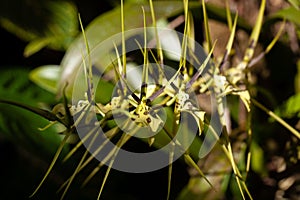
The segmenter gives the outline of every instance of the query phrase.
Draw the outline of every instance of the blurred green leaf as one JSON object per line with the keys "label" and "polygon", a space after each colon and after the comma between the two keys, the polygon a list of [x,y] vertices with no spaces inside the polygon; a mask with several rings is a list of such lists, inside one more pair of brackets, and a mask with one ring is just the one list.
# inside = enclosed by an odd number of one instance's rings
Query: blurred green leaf
{"label": "blurred green leaf", "polygon": [[47,66],[43,66],[36,68],[30,72],[29,76],[30,78],[33,82],[46,90],[55,94],[57,91],[57,85],[60,74],[61,69],[56,65],[45,65]]}
{"label": "blurred green leaf", "polygon": [[[19,145],[23,146],[29,150],[33,151],[40,150],[36,154],[45,153],[50,155],[54,153],[62,138],[57,133],[62,130],[60,125],[55,125],[41,132],[38,128],[42,128],[49,124],[49,121],[27,110],[11,105],[0,103],[0,134],[3,134],[7,138]],[[54,103],[55,99],[54,95],[40,88],[30,81],[28,77],[29,70],[13,68],[12,69],[0,70],[0,99],[15,101],[28,105],[36,107],[41,107],[45,109],[49,109],[49,105]],[[33,123],[27,123],[29,122],[35,122]]]}
{"label": "blurred green leaf", "polygon": [[289,3],[294,7],[299,10],[300,8],[300,0],[288,0]]}
{"label": "blurred green leaf", "polygon": [[288,118],[296,117],[300,117],[300,93],[297,94],[292,96],[281,106],[282,107],[276,109],[275,112],[277,114],[281,117]]}
{"label": "blurred green leaf", "polygon": [[36,106],[41,103],[45,104],[52,104],[55,100],[54,95],[44,90],[37,86],[29,80],[29,74],[30,70],[13,67],[7,67],[7,69],[0,69],[0,98],[7,100],[12,100],[17,101],[19,100],[27,104],[32,106]]}
{"label": "blurred green leaf", "polygon": [[25,57],[28,57],[33,54],[37,52],[51,43],[52,38],[39,38],[37,39],[36,39],[32,41],[25,47],[24,54]]}
{"label": "blurred green leaf", "polygon": [[264,13],[266,5],[266,0],[262,0],[261,3],[258,15],[254,26],[252,31],[248,42],[248,46],[245,53],[244,54],[243,62],[240,63],[239,66],[240,69],[245,69],[249,63],[249,61],[253,58],[254,54],[254,51],[259,39],[260,33],[262,28],[264,17]]}
{"label": "blurred green leaf", "polygon": [[285,19],[294,23],[298,25],[299,27],[300,23],[300,10],[295,8],[295,7],[290,6],[292,7],[290,7],[280,10],[277,12],[273,14],[269,17],[269,19],[273,19],[280,18]]}
{"label": "blurred green leaf", "polygon": [[74,4],[68,1],[51,1],[45,0],[39,1],[29,0],[27,1],[17,0],[11,1],[0,1],[0,25],[10,32],[14,34],[25,41],[30,42],[24,51],[25,56],[29,56],[46,46],[56,50],[66,50],[78,32],[78,25],[77,10]]}
{"label": "blurred green leaf", "polygon": [[251,150],[252,154],[251,161],[251,169],[257,173],[262,174],[266,173],[265,172],[264,154],[263,150],[257,143],[253,141],[251,144]]}

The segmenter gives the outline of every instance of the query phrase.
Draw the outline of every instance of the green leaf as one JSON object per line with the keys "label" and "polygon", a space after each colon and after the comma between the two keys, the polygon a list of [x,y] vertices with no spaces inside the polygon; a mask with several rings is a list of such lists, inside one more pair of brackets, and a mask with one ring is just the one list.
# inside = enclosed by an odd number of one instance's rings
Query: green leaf
{"label": "green leaf", "polygon": [[263,150],[256,142],[252,142],[251,145],[251,150],[252,154],[251,161],[251,169],[257,173],[264,174],[266,172],[264,166],[264,154]]}
{"label": "green leaf", "polygon": [[298,25],[299,27],[300,23],[300,10],[295,8],[296,7],[287,7],[289,8],[282,9],[275,13],[269,17],[269,20],[278,18],[283,19],[285,19],[294,23]]}
{"label": "green leaf", "polygon": [[292,6],[298,10],[300,9],[300,0],[288,0],[288,1]]}
{"label": "green leaf", "polygon": [[25,41],[30,42],[24,51],[25,56],[29,56],[46,46],[56,50],[66,50],[69,45],[78,32],[78,28],[77,9],[73,3],[66,1],[49,1],[45,0],[37,1],[19,1],[14,0],[10,1],[0,1],[0,25],[8,31]]}
{"label": "green leaf", "polygon": [[30,79],[42,88],[52,93],[57,93],[57,84],[60,76],[60,72],[61,70],[59,66],[55,65],[47,65],[39,67],[31,71],[29,75]]}
{"label": "green leaf", "polygon": [[8,69],[0,69],[0,98],[7,100],[21,100],[32,106],[36,106],[41,102],[45,104],[52,103],[55,99],[53,94],[43,90],[39,87],[31,82],[28,77],[30,71],[25,69],[9,66]]}
{"label": "green leaf", "polygon": [[[48,154],[50,155],[56,151],[56,149],[61,141],[61,136],[55,133],[62,131],[60,124],[54,125],[43,131],[38,129],[49,125],[49,121],[33,113],[21,108],[2,103],[0,103],[0,133],[4,135],[8,139],[32,152],[36,154]],[[48,105],[55,103],[55,99],[54,95],[42,89],[30,81],[28,77],[29,71],[22,68],[16,68],[10,67],[10,69],[0,70],[0,98],[3,99],[17,102],[38,108],[49,109]]]}
{"label": "green leaf", "polygon": [[37,52],[51,43],[51,38],[39,38],[37,39],[36,39],[32,41],[25,47],[24,54],[25,57],[28,57],[32,55]]}
{"label": "green leaf", "polygon": [[280,116],[285,118],[300,117],[300,93],[297,94],[292,96],[281,106],[282,107],[276,109],[275,113],[276,113]]}

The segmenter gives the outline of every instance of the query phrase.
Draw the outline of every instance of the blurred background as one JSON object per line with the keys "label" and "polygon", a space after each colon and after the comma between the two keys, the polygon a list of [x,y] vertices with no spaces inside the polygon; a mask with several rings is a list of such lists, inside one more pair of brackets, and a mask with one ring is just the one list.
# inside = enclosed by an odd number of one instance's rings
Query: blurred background
{"label": "blurred background", "polygon": [[[116,0],[55,1],[45,0],[0,0],[0,46],[1,50],[0,71],[0,99],[10,100],[41,108],[50,109],[57,103],[56,95],[35,84],[30,78],[30,72],[40,66],[47,65],[60,65],[65,53],[80,33],[78,18],[78,12],[85,28],[96,18],[119,6],[120,2]],[[263,26],[257,50],[257,56],[269,43],[278,31],[282,19],[286,17],[287,23],[282,37],[269,54],[253,67],[257,98],[298,130],[300,130],[300,55],[299,51],[300,25],[299,1],[268,0],[265,13],[266,21]],[[57,134],[58,128],[52,127],[42,132],[38,129],[46,126],[48,121],[23,109],[8,105],[0,104],[0,199],[27,199],[42,178],[61,140],[61,135]],[[255,199],[300,199],[300,147],[299,140],[291,135],[287,130],[276,123],[260,110],[254,108],[253,117],[253,139],[255,144],[252,149],[255,155],[254,165],[248,176],[249,188]],[[145,174],[129,174],[112,170],[103,194],[103,199],[165,199],[167,191],[167,180],[168,168]],[[254,23],[259,9],[260,1],[256,0],[251,1],[229,0],[231,11],[238,10],[239,15],[242,20],[239,25],[236,37],[238,47],[242,52],[248,42],[249,34]],[[171,199],[188,199],[187,191],[194,194],[190,199],[205,199],[210,197],[208,193],[201,194],[196,187],[188,187],[191,182],[191,171],[181,160],[174,162]],[[59,199],[60,195],[55,192],[75,168],[80,158],[79,154],[65,164],[58,163],[40,191],[33,199]],[[84,188],[80,188],[81,181],[97,163],[96,161],[87,171],[78,177],[65,199],[95,199],[99,190],[105,169]],[[217,16],[213,10],[209,10],[210,24],[212,32],[212,38],[220,41],[217,45],[216,54],[221,54],[226,44],[228,33],[225,16]],[[202,24],[203,20],[198,7],[191,10],[194,16],[196,36],[197,41],[202,44],[203,40]],[[239,199],[235,186],[229,185],[220,199]],[[218,0],[209,0],[206,2],[224,9],[225,5],[224,1]],[[243,126],[240,116],[233,116],[233,128]],[[144,149],[143,143],[133,141],[131,145],[138,149]],[[231,138],[238,143],[243,135],[238,133]],[[166,18],[170,21],[183,12],[181,11]],[[239,109],[237,105],[230,105],[232,109]],[[140,2],[129,0],[125,3]],[[65,147],[64,153],[68,152],[69,148]]]}

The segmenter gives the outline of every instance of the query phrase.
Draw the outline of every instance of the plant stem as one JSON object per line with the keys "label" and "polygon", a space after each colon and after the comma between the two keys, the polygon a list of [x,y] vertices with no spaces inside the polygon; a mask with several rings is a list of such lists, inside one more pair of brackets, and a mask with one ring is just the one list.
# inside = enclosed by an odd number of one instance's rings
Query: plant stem
{"label": "plant stem", "polygon": [[273,112],[254,99],[251,99],[251,102],[256,106],[267,113],[269,116],[273,118],[279,123],[287,129],[292,133],[299,139],[300,139],[300,133],[295,129],[287,123],[281,118]]}

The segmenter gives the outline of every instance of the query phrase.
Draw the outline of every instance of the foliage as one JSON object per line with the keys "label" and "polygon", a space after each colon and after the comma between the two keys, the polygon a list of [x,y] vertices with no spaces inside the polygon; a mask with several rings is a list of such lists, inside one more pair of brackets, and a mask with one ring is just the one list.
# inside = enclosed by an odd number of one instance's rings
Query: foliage
{"label": "foliage", "polygon": [[[25,146],[31,151],[36,151],[36,149],[40,149],[41,156],[45,154],[41,153],[43,152],[50,155],[56,150],[61,140],[61,136],[53,133],[59,132],[60,128],[59,126],[53,126],[52,128],[42,131],[37,128],[42,128],[48,125],[48,120],[42,118],[34,114],[23,109],[17,108],[12,106],[8,106],[4,104],[0,104],[1,109],[0,116],[0,132],[8,137],[12,140]],[[14,67],[11,69],[2,69],[1,72],[0,89],[0,96],[5,98],[6,100],[15,101],[22,99],[27,105],[35,107],[42,107],[46,108],[56,102],[54,95],[38,87],[30,81],[28,75],[30,71],[28,70]],[[28,121],[34,121],[34,124],[26,123]]]}
{"label": "foliage", "polygon": [[0,6],[0,25],[6,29],[29,43],[24,51],[24,56],[29,56],[35,53],[45,47],[49,47],[58,50],[66,50],[78,32],[77,10],[73,3],[66,1],[50,1],[44,0],[36,2],[37,1],[19,1],[1,1]]}
{"label": "foliage", "polygon": [[[48,107],[41,109],[33,107],[41,107],[36,101],[28,107],[22,104],[10,103],[30,110],[49,120],[51,125],[55,123],[65,126],[59,131],[54,127],[50,127],[46,132],[60,132],[63,138],[45,175],[32,195],[36,195],[53,169],[64,147],[71,138],[81,137],[77,127],[90,126],[83,139],[75,141],[73,147],[64,158],[65,162],[79,154],[79,163],[59,190],[64,198],[68,191],[72,192],[71,185],[77,177],[81,178],[82,171],[92,168],[87,177],[83,178],[83,186],[87,185],[106,162],[107,166],[98,195],[98,200],[105,191],[104,187],[121,147],[127,148],[134,136],[145,127],[151,132],[160,131],[155,136],[142,139],[143,145],[150,146],[148,150],[159,149],[169,144],[172,148],[166,151],[169,157],[166,199],[172,198],[172,189],[176,183],[172,183],[173,161],[175,153],[182,153],[181,162],[188,166],[190,177],[188,183],[178,195],[177,199],[197,199],[201,196],[209,199],[232,198],[252,199],[257,195],[252,193],[251,175],[255,173],[261,176],[269,176],[265,166],[266,158],[265,147],[261,145],[263,139],[259,130],[263,126],[256,117],[259,109],[288,130],[288,134],[279,137],[288,137],[287,142],[290,152],[290,162],[296,164],[299,159],[299,145],[300,133],[282,118],[292,118],[299,119],[299,96],[298,92],[299,73],[295,78],[295,94],[273,112],[257,100],[259,88],[253,80],[256,75],[253,67],[268,54],[280,39],[285,27],[285,20],[273,38],[260,53],[256,53],[264,23],[269,24],[283,18],[293,23],[299,28],[298,23],[299,5],[297,1],[289,1],[293,6],[276,12],[264,22],[265,16],[266,0],[261,1],[255,25],[251,29],[239,18],[238,13],[231,13],[228,3],[226,9],[216,8],[210,4],[185,1],[166,2],[129,2],[121,5],[97,18],[85,29],[81,23],[82,34],[71,43],[66,43],[67,50],[60,66],[43,66],[31,71],[30,77],[36,84],[62,98],[62,102],[55,105],[52,109]],[[175,35],[169,34],[169,38],[179,41],[179,48],[173,45],[171,49],[180,52],[180,56],[171,56],[162,50],[164,43],[158,30],[159,26],[170,26],[169,20],[174,19],[183,22],[181,40]],[[222,55],[215,54],[217,41],[213,40],[209,23],[210,17],[227,23],[230,31],[229,37]],[[203,60],[197,60],[198,49],[194,45],[196,25],[191,10],[201,11],[204,39],[202,43],[207,55]],[[216,106],[215,110],[196,106],[189,92],[195,93],[201,101],[214,94]],[[115,146],[96,167],[90,165],[97,154],[101,153],[109,141],[113,141]],[[239,52],[237,37],[238,31],[243,29],[250,32],[246,47],[243,53]],[[45,45],[44,40],[47,36],[32,40],[24,54],[32,54]],[[140,63],[142,67],[138,73],[142,77],[137,89],[131,82],[128,69],[137,69]],[[127,42],[138,36],[142,41],[135,40],[139,51],[132,55],[125,54]],[[207,140],[218,142],[213,146],[207,148],[212,151],[207,155],[201,151]],[[2,127],[12,121],[23,121],[17,118],[2,117]],[[162,64],[171,63],[174,70],[169,76]],[[63,35],[68,37],[75,34],[74,21],[70,14],[72,31]],[[113,42],[105,39],[119,32],[123,33]],[[148,48],[147,43],[152,39],[156,40],[156,48]],[[89,152],[90,147],[97,145],[96,140],[103,141],[94,152]],[[145,28],[153,23],[154,34],[149,34]],[[188,148],[178,135],[183,134],[183,140],[192,141]],[[217,123],[210,123],[209,119],[217,113]],[[10,80],[2,83],[4,94],[8,91],[6,87]],[[14,100],[19,97],[13,96],[0,101],[7,104],[7,99]],[[13,32],[25,31],[15,25]],[[22,130],[32,130],[30,126],[21,126]],[[51,35],[52,41],[58,42],[58,37]],[[19,95],[20,90],[12,88],[14,94]],[[50,103],[48,97],[38,102]],[[192,128],[191,123],[198,125],[196,131]],[[167,114],[162,114],[155,106],[160,108]],[[121,117],[122,126],[118,120],[115,116]],[[222,134],[218,135],[218,129],[222,130]],[[196,137],[192,138],[194,132],[198,133]],[[155,78],[154,84],[148,81]],[[61,24],[64,29],[69,25]],[[135,29],[127,34],[128,29]],[[101,140],[102,134],[107,139]],[[160,75],[155,74],[154,71],[159,71]],[[149,64],[153,60],[156,65]],[[228,107],[224,102],[227,98]],[[74,8],[71,14],[74,18]],[[29,99],[33,98],[29,92]],[[166,115],[167,121],[163,123]],[[197,65],[196,70],[192,65]],[[81,149],[85,145],[86,149]]]}

